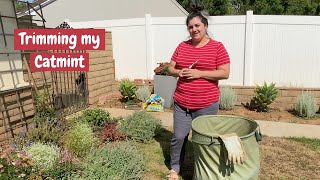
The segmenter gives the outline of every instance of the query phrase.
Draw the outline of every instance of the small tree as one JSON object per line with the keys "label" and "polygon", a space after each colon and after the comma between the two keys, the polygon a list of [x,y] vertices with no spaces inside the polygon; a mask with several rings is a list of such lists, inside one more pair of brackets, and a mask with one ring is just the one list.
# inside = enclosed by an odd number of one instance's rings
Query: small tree
{"label": "small tree", "polygon": [[269,105],[277,98],[278,94],[278,90],[275,86],[275,83],[271,83],[270,85],[267,85],[265,81],[262,87],[257,85],[254,92],[255,92],[255,95],[251,101],[250,106],[252,108],[257,109],[257,111],[261,112],[268,112],[269,110]]}
{"label": "small tree", "polygon": [[126,79],[126,80],[121,81],[120,85],[119,86],[119,90],[123,97],[128,101],[132,100],[134,98],[136,90],[137,90],[137,86],[132,82],[131,81]]}

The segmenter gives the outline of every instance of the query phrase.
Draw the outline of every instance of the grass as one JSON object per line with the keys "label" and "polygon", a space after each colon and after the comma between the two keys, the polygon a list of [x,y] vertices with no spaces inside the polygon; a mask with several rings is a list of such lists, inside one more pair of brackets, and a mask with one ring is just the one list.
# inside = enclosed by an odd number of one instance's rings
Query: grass
{"label": "grass", "polygon": [[[284,138],[264,137],[260,143],[260,159],[261,167],[259,177],[260,180],[278,179],[285,180],[290,179],[317,179],[320,175],[320,161],[315,161],[315,159],[320,159],[320,139],[296,138]],[[161,180],[166,179],[166,176],[169,169],[170,155],[170,140],[172,136],[172,132],[165,129],[163,129],[161,133],[151,142],[147,144],[139,144],[139,147],[145,155],[147,165],[144,180]],[[192,143],[188,140],[187,147],[187,152],[185,160],[185,164],[182,168],[182,173],[179,179],[186,180],[191,180],[193,173],[193,155]]]}
{"label": "grass", "polygon": [[[146,144],[139,144],[139,147],[142,151],[147,162],[146,167],[147,171],[146,171],[144,179],[146,180],[155,179],[166,179],[166,177],[170,167],[170,141],[172,136],[172,132],[165,129],[162,129],[160,134],[151,142]],[[186,151],[187,151],[185,159],[185,165],[183,166],[181,171],[184,172],[180,175],[180,179],[188,180],[192,180],[193,166],[193,154],[192,143],[188,140],[186,147]]]}
{"label": "grass", "polygon": [[147,144],[139,144],[139,147],[142,151],[144,155],[145,159],[146,163],[147,161],[146,168],[145,179],[149,179],[146,177],[165,177],[166,167],[164,163],[164,159],[160,144],[156,141],[153,141]]}
{"label": "grass", "polygon": [[320,139],[313,138],[299,137],[290,137],[292,138],[288,138],[297,142],[299,142],[310,148],[314,150],[320,151]]}
{"label": "grass", "polygon": [[152,141],[150,143],[144,144],[140,143],[139,146],[143,153],[146,161],[147,162],[146,167],[147,171],[146,171],[144,179],[165,179],[166,175],[167,175],[170,156],[170,139],[172,135],[172,133],[171,132],[164,129],[162,129],[160,134]]}

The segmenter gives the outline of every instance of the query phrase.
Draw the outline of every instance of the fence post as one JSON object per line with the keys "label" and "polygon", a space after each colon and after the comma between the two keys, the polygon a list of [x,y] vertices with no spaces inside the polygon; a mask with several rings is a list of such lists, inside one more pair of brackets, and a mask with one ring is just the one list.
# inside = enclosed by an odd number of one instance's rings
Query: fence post
{"label": "fence post", "polygon": [[253,11],[247,11],[246,16],[245,36],[245,49],[244,68],[243,86],[248,86],[252,85],[252,74],[253,56]]}
{"label": "fence post", "polygon": [[152,78],[153,70],[152,72],[153,60],[153,47],[152,30],[152,19],[151,14],[145,14],[145,25],[146,43],[146,75],[146,79],[150,79]]}

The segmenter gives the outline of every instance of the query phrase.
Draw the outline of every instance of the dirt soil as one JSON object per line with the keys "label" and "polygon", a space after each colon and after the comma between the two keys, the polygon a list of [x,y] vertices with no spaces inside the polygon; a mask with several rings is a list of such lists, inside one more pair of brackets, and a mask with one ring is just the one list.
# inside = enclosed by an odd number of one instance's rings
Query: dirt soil
{"label": "dirt soil", "polygon": [[317,113],[315,118],[307,119],[302,118],[297,116],[292,112],[287,111],[278,109],[271,109],[270,112],[261,112],[251,111],[247,109],[243,106],[236,106],[233,110],[227,111],[220,110],[218,114],[229,115],[236,115],[245,117],[250,118],[256,120],[275,121],[286,122],[303,124],[307,124],[320,125],[320,114],[318,113]]}
{"label": "dirt soil", "polygon": [[[219,114],[224,115],[234,115],[241,116],[256,120],[274,121],[285,122],[295,123],[302,124],[307,124],[320,125],[320,112],[318,112],[314,118],[308,119],[299,117],[292,111],[288,111],[280,109],[272,108],[271,107],[270,112],[258,112],[249,110],[243,106],[241,105],[242,106],[237,106],[232,110],[227,111],[223,110],[219,110]],[[102,104],[96,106],[99,106],[109,108],[122,108],[134,110],[141,110],[142,105],[143,104],[139,103],[128,105],[124,103],[121,103],[121,95],[118,91],[108,95]],[[165,109],[165,111],[172,111],[172,109]]]}

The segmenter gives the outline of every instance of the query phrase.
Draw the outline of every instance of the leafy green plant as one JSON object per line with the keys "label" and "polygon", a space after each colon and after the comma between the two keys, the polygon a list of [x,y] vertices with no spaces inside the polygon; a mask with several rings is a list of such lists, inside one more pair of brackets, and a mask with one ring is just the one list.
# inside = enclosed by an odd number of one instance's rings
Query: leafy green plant
{"label": "leafy green plant", "polygon": [[47,173],[47,176],[51,178],[49,179],[64,179],[68,180],[71,175],[76,173],[78,168],[76,165],[71,162],[65,162],[63,163],[58,163],[60,164],[54,167],[56,168],[54,168]]}
{"label": "leafy green plant", "polygon": [[119,90],[123,97],[128,101],[134,98],[136,90],[137,90],[137,87],[132,81],[128,80],[123,80],[121,82],[120,81]]}
{"label": "leafy green plant", "polygon": [[316,113],[318,109],[316,108],[318,108],[316,104],[315,97],[309,92],[302,92],[302,94],[301,95],[297,97],[297,103],[295,109],[295,110],[299,116],[304,117],[310,118],[315,116]]}
{"label": "leafy green plant", "polygon": [[131,115],[119,122],[119,132],[124,134],[129,138],[143,142],[147,142],[149,141],[160,132],[161,126],[161,121],[144,111],[136,111]]}
{"label": "leafy green plant", "polygon": [[35,96],[35,118],[34,116],[33,122],[38,123],[40,123],[47,120],[51,120],[56,119],[56,115],[53,107],[48,104],[49,99],[49,95],[44,92],[38,92]]}
{"label": "leafy green plant", "polygon": [[220,89],[220,97],[219,101],[220,107],[222,110],[229,110],[233,109],[236,103],[236,92],[230,87],[223,87],[221,88]]}
{"label": "leafy green plant", "polygon": [[104,127],[105,123],[111,123],[112,119],[113,120],[110,116],[109,112],[106,111],[102,109],[96,108],[92,108],[94,109],[87,109],[82,112],[81,116],[84,121],[88,123],[92,126]]}
{"label": "leafy green plant", "polygon": [[70,129],[67,133],[65,140],[65,144],[68,150],[75,155],[79,157],[84,157],[98,145],[98,139],[94,137],[94,134],[91,128],[87,123],[79,122],[72,127]]}
{"label": "leafy green plant", "polygon": [[139,88],[136,92],[136,96],[140,101],[144,102],[149,99],[149,98],[151,94],[149,90],[149,86],[147,85],[144,86]]}
{"label": "leafy green plant", "polygon": [[34,122],[32,123],[33,127],[26,133],[26,139],[31,142],[38,142],[38,141],[42,142],[53,143],[58,144],[59,140],[60,140],[61,134],[64,130],[65,127],[61,124],[62,121],[58,119],[55,113],[54,108],[49,105],[48,106],[48,102],[49,98],[47,94],[43,92],[38,92],[35,97],[35,115],[32,120]]}
{"label": "leafy green plant", "polygon": [[20,2],[18,0],[15,4],[16,6],[16,10],[20,10],[27,7],[27,3],[25,2]]}
{"label": "leafy green plant", "polygon": [[85,179],[102,179],[106,180],[123,179],[140,179],[142,178],[145,165],[144,159],[142,154],[132,143],[126,142],[120,142],[122,143],[109,144],[103,148],[95,151],[89,155],[85,162],[84,167],[83,173]]}
{"label": "leafy green plant", "polygon": [[62,134],[63,134],[63,130],[56,124],[48,121],[44,121],[44,122],[37,124],[36,125],[36,126],[30,129],[27,133],[27,138],[29,142],[37,142],[50,143],[59,144],[60,139]]}
{"label": "leafy green plant", "polygon": [[269,110],[269,105],[277,98],[278,94],[278,90],[275,86],[275,83],[271,83],[270,85],[267,85],[265,81],[262,87],[257,85],[254,91],[255,93],[255,95],[251,101],[250,105],[252,109],[253,108],[258,110],[256,111],[268,112]]}
{"label": "leafy green plant", "polygon": [[35,166],[41,169],[45,172],[47,172],[51,170],[57,165],[59,158],[59,149],[58,147],[54,145],[44,144],[40,142],[37,142],[33,144],[28,148],[26,150],[27,154],[28,154],[33,162],[34,162]]}

